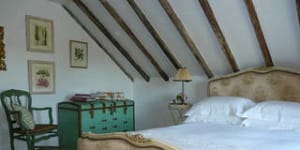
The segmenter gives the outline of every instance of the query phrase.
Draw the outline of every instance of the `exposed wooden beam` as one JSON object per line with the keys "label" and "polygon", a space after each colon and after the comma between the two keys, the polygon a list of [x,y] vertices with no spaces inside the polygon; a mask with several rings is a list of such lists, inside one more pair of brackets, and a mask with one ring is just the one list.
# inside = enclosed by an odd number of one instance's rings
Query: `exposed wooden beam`
{"label": "exposed wooden beam", "polygon": [[160,36],[159,34],[154,28],[151,24],[150,22],[142,11],[135,2],[134,0],[127,0],[127,1],[131,7],[135,12],[138,17],[142,22],[146,28],[153,37],[160,47],[164,53],[168,58],[176,69],[182,68],[183,67],[180,62],[179,62],[175,56],[176,55],[173,55],[171,51],[163,40]]}
{"label": "exposed wooden beam", "polygon": [[252,0],[244,0],[245,3],[247,8],[252,25],[255,31],[256,35],[258,41],[263,55],[266,66],[274,66],[269,50],[266,42],[264,36],[256,11]]}
{"label": "exposed wooden beam", "polygon": [[104,50],[104,51],[112,60],[121,70],[131,81],[134,81],[134,79],[121,65],[109,51],[101,44],[95,36],[93,36],[93,35],[80,21],[68,8],[62,5],[62,6],[65,10],[77,23],[96,43],[100,48]]}
{"label": "exposed wooden beam", "polygon": [[107,0],[99,0],[102,4],[104,7],[110,14],[120,26],[129,36],[138,47],[152,64],[156,69],[157,71],[164,80],[167,81],[169,80],[169,78],[168,76],[160,66],[158,63],[144,46],[141,42],[136,36],[125,22],[112,6],[111,6]]}
{"label": "exposed wooden beam", "polygon": [[149,82],[150,78],[143,70],[134,60],[129,54],[120,44],[110,33],[105,27],[97,18],[89,9],[84,3],[79,0],[73,0],[75,3],[88,18],[94,23],[97,27],[114,45],[120,52],[131,64],[139,73],[147,82],[148,80]]}
{"label": "exposed wooden beam", "polygon": [[226,40],[219,25],[211,7],[210,6],[208,1],[206,0],[199,0],[199,2],[208,20],[215,35],[225,55],[226,56],[233,71],[235,72],[239,71],[239,68],[232,53]]}
{"label": "exposed wooden beam", "polygon": [[296,5],[298,14],[298,22],[300,26],[300,0],[294,0],[296,1]]}
{"label": "exposed wooden beam", "polygon": [[209,78],[213,77],[213,73],[212,72],[205,61],[200,52],[196,46],[192,39],[189,35],[182,22],[176,14],[174,10],[172,8],[170,4],[167,0],[159,0],[160,3],[163,8],[173,23],[183,39],[198,62],[203,69],[206,74]]}

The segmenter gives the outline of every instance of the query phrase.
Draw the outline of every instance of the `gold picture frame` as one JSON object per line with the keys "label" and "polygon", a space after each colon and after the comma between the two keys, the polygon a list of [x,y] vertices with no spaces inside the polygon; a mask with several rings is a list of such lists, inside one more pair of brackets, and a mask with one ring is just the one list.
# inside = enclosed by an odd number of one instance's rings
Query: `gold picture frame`
{"label": "gold picture frame", "polygon": [[0,26],[0,69],[1,71],[5,71],[7,69],[6,66],[5,59],[6,57],[5,54],[6,56],[5,51],[5,45],[3,41],[4,39],[4,27]]}
{"label": "gold picture frame", "polygon": [[55,66],[54,62],[47,61],[29,60],[28,61],[28,69],[29,85],[29,89],[30,93],[35,94],[54,94],[55,92]]}
{"label": "gold picture frame", "polygon": [[50,53],[54,53],[54,36],[53,21],[48,19],[45,19],[37,17],[26,15],[26,19],[25,17],[26,23],[26,35],[27,49],[28,51],[41,52]]}
{"label": "gold picture frame", "polygon": [[70,45],[70,67],[75,68],[88,68],[88,43],[80,41],[70,40],[69,47]]}

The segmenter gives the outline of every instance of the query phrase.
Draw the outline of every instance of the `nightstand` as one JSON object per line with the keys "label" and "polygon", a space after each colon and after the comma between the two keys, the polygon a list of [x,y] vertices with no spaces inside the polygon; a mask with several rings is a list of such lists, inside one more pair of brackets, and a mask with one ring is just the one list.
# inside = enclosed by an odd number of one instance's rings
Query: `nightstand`
{"label": "nightstand", "polygon": [[179,104],[173,103],[169,103],[168,107],[171,113],[174,123],[177,124],[182,123],[180,122],[184,121],[185,117],[184,118],[184,113],[189,110],[192,106],[193,105],[189,103]]}

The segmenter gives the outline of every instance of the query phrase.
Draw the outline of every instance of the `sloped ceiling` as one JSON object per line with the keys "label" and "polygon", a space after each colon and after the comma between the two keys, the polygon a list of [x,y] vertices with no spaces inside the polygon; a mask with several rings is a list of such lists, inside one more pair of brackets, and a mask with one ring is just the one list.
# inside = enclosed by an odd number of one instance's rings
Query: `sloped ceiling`
{"label": "sloped ceiling", "polygon": [[65,9],[108,54],[130,79],[143,78],[147,81],[154,77],[160,77],[166,81],[175,75],[176,69],[183,67],[188,67],[192,75],[211,77],[230,73],[250,67],[271,66],[280,66],[300,69],[300,55],[299,0],[186,0],[73,0],[64,0],[60,2]]}

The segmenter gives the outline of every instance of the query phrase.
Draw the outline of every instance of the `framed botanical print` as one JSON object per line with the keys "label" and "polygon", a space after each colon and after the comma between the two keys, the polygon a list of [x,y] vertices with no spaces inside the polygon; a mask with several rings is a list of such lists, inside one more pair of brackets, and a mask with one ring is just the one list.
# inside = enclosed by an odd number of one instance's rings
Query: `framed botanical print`
{"label": "framed botanical print", "polygon": [[0,70],[3,71],[7,69],[6,67],[5,58],[6,58],[5,53],[5,44],[3,43],[4,37],[4,27],[0,26]]}
{"label": "framed botanical print", "polygon": [[33,94],[48,94],[55,93],[55,66],[54,62],[44,61],[29,60],[28,63],[28,67],[29,87],[29,91]]}
{"label": "framed botanical print", "polygon": [[74,68],[87,68],[88,66],[88,44],[85,42],[70,40],[70,66]]}
{"label": "framed botanical print", "polygon": [[26,32],[27,50],[30,51],[42,52],[53,53],[54,51],[54,39],[53,22],[52,20],[40,18],[32,16],[27,15],[26,18]]}

